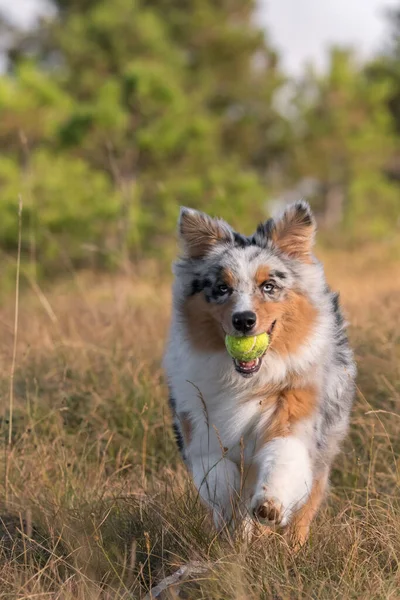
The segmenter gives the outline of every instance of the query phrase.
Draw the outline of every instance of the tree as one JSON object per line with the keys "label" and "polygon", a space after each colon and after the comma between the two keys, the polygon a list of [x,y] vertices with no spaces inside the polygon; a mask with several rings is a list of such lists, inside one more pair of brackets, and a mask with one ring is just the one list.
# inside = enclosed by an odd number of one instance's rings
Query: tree
{"label": "tree", "polygon": [[388,41],[385,48],[367,65],[366,70],[368,76],[371,82],[387,82],[390,86],[390,92],[386,99],[387,105],[392,115],[396,133],[400,135],[400,8],[390,8],[387,12],[388,34]]}
{"label": "tree", "polygon": [[395,146],[392,118],[386,104],[392,89],[388,81],[371,81],[366,71],[357,65],[351,52],[333,48],[328,72],[320,78],[311,70],[296,91],[295,103],[297,107],[295,127],[297,131],[297,137],[293,152],[294,171],[297,177],[314,177],[320,184],[319,208],[323,214],[322,220],[327,227],[343,224],[359,238],[367,239],[371,236],[383,237],[391,230],[396,222],[395,214],[399,204],[399,189],[386,178],[385,169],[392,157]]}
{"label": "tree", "polygon": [[[35,75],[58,96],[60,107],[49,135],[28,110],[25,122],[17,115],[7,132],[17,150],[19,131],[23,130],[31,152],[50,149],[61,157],[83,161],[91,171],[105,173],[118,191],[121,209],[115,218],[120,236],[119,250],[126,255],[133,246],[147,253],[171,236],[180,204],[187,204],[224,215],[238,225],[246,227],[262,216],[266,193],[265,176],[269,168],[285,151],[286,122],[276,111],[273,104],[274,95],[284,81],[278,68],[276,55],[252,20],[254,2],[196,0],[189,4],[174,0],[84,0],[54,0],[54,18],[43,21],[25,36],[18,32],[9,50],[10,67],[6,85],[14,88],[21,99],[23,92],[21,75],[27,67],[27,54]],[[40,104],[34,110],[50,114],[35,97],[31,102]],[[6,137],[0,130],[0,147],[6,150]]]}

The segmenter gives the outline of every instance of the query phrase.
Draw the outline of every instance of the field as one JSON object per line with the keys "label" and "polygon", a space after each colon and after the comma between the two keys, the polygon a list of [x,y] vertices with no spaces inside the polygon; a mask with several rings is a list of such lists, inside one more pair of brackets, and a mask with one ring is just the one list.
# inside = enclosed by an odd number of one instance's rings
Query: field
{"label": "field", "polygon": [[[24,283],[19,299],[17,342],[14,349],[14,300],[10,296],[0,310],[1,458],[0,597],[10,599],[143,599],[151,587],[189,561],[200,561],[207,569],[176,588],[170,588],[165,597],[248,600],[263,599],[373,599],[400,598],[400,358],[399,263],[392,248],[380,246],[353,253],[321,250],[331,285],[341,292],[359,369],[358,388],[349,436],[333,471],[331,492],[313,527],[309,543],[294,556],[277,533],[247,545],[242,541],[220,537],[214,533],[175,448],[160,360],[169,319],[170,297],[168,276],[154,273],[111,276],[80,273],[45,288]],[[10,380],[13,384],[12,421],[9,410]]]}

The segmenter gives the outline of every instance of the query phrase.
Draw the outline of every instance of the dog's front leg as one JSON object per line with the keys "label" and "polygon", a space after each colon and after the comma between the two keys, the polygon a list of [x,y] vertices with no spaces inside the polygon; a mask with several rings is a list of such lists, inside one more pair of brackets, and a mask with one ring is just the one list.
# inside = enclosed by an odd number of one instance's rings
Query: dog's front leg
{"label": "dog's front leg", "polygon": [[312,489],[313,481],[312,466],[308,449],[302,440],[292,435],[276,438],[261,447],[255,457],[258,467],[259,473],[254,495],[251,504],[251,510],[254,516],[267,525],[283,527],[288,525],[293,515],[307,500]]}
{"label": "dog's front leg", "polygon": [[240,486],[240,474],[237,465],[226,457],[221,456],[221,452],[204,456],[190,456],[190,461],[194,482],[198,490],[201,497],[212,510],[213,519],[216,527],[220,529],[227,524],[232,525],[238,516],[237,510],[239,506]]}

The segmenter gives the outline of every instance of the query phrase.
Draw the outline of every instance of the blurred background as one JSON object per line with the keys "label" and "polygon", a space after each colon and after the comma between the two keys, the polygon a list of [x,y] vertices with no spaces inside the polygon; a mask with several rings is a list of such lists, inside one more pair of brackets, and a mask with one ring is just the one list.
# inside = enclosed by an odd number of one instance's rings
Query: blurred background
{"label": "blurred background", "polygon": [[317,5],[311,0],[191,0],[15,0],[0,0],[1,19],[0,104],[0,245],[4,278],[14,270],[18,238],[18,201],[22,197],[22,263],[25,271],[35,277],[51,277],[72,268],[114,268],[151,259],[164,263],[175,253],[175,223],[181,203],[222,216],[246,233],[251,233],[257,221],[287,202],[302,197],[310,201],[318,217],[323,243],[353,249],[370,242],[393,242],[400,229],[400,3],[387,0],[322,1]]}

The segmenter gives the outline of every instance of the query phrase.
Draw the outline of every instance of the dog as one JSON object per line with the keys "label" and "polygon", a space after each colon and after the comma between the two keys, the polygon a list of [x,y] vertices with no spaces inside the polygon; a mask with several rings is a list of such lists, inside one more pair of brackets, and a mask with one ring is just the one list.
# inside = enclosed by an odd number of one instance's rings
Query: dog
{"label": "dog", "polygon": [[[294,545],[302,545],[307,539],[311,522],[326,493],[332,462],[347,431],[354,393],[356,369],[337,295],[326,284],[323,266],[312,254],[317,225],[307,202],[299,201],[287,207],[280,217],[266,220],[250,238],[237,233],[226,222],[189,208],[181,208],[179,227],[182,255],[174,265],[173,306],[170,333],[164,359],[175,433],[182,455],[202,499],[210,509],[216,528],[264,525],[287,534]],[[225,335],[247,336],[267,332],[271,341],[263,357],[245,362],[231,359],[225,347]]]}

